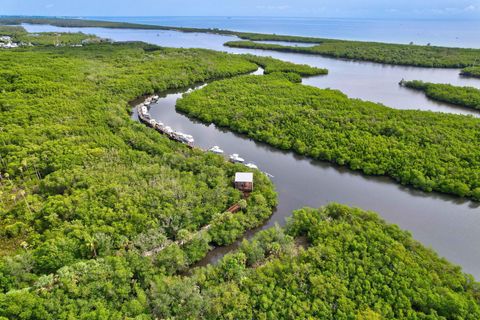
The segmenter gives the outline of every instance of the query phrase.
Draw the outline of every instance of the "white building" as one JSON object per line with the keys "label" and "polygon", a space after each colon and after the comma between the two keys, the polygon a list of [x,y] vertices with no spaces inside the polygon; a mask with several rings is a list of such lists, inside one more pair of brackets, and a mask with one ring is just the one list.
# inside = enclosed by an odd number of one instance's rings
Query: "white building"
{"label": "white building", "polygon": [[12,38],[9,36],[0,36],[0,48],[17,48],[19,45],[16,43],[12,42]]}
{"label": "white building", "polygon": [[252,192],[253,190],[253,173],[249,172],[237,172],[235,175],[235,183],[234,181],[235,188],[241,191],[246,192]]}

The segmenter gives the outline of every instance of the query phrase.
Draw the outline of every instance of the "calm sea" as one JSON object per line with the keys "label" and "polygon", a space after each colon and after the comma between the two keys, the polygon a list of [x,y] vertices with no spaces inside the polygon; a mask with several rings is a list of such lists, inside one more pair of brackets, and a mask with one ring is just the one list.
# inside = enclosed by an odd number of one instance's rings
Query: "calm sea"
{"label": "calm sea", "polygon": [[382,42],[428,44],[448,46],[480,48],[480,19],[460,20],[418,20],[362,19],[317,18],[255,17],[87,17],[90,19],[170,26],[205,28],[218,28],[238,31],[309,36],[355,40],[378,41]]}

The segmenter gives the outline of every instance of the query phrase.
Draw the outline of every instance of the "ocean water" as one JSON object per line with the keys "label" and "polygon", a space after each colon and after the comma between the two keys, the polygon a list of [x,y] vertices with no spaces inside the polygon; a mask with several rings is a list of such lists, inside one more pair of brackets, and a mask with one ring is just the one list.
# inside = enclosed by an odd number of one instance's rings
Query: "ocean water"
{"label": "ocean water", "polygon": [[272,33],[290,35],[313,36],[327,38],[402,43],[427,44],[456,47],[465,47],[480,48],[480,19],[460,20],[420,20],[368,19],[312,18],[263,17],[82,17],[91,19],[169,26],[204,28],[216,28],[247,32]]}

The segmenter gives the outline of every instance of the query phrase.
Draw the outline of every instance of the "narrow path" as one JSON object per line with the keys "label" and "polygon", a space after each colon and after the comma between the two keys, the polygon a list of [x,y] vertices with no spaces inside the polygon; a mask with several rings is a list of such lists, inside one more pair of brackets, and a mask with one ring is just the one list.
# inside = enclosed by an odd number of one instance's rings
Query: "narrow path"
{"label": "narrow path", "polygon": [[[212,226],[213,225],[209,224],[200,229],[200,230],[192,234],[186,239],[174,241],[170,240],[166,240],[163,244],[157,247],[142,253],[142,256],[146,257],[150,257],[156,255],[170,246],[174,244],[177,244],[178,246],[182,246],[189,242],[195,238],[203,233],[208,231]],[[234,214],[239,211],[240,211],[241,207],[238,203],[233,205],[224,213]]]}

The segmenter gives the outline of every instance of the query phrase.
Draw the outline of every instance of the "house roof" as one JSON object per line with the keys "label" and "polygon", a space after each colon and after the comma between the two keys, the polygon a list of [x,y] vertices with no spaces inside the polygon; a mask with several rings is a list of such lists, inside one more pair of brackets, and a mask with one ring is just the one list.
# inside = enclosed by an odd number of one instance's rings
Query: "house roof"
{"label": "house roof", "polygon": [[235,182],[253,182],[253,173],[249,172],[237,172],[235,175]]}

